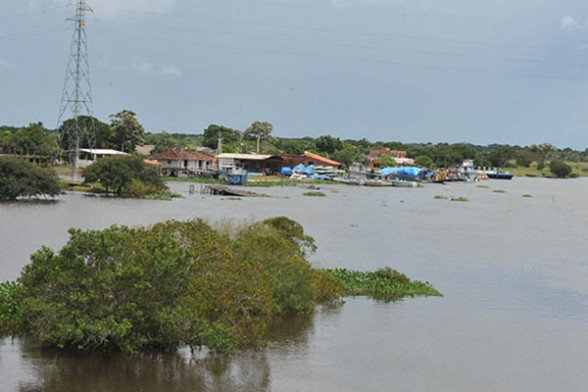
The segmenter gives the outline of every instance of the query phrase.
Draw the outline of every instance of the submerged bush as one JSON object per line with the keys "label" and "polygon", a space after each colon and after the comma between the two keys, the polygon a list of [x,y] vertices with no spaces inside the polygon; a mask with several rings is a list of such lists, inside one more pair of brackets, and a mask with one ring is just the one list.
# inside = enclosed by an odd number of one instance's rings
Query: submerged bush
{"label": "submerged bush", "polygon": [[16,158],[0,157],[0,201],[10,201],[15,200],[20,197],[27,197],[48,196],[53,197],[61,194],[59,179],[53,170],[36,165],[24,160]]}
{"label": "submerged bush", "polygon": [[15,282],[5,282],[0,284],[0,334],[17,334],[21,326],[22,322],[20,300],[21,285]]}
{"label": "submerged bush", "polygon": [[370,295],[380,298],[396,298],[406,295],[440,295],[430,285],[410,280],[402,274],[389,268],[370,273],[336,270],[330,271],[313,269],[304,256],[315,249],[314,240],[305,234],[301,225],[283,216],[244,226],[216,229],[200,219],[184,222],[170,221],[147,227],[113,226],[104,230],[70,230],[71,238],[59,252],[44,247],[35,253],[17,281],[0,285],[0,332],[6,334],[27,333],[46,346],[91,351],[119,351],[130,353],[149,348],[174,349],[181,345],[204,346],[220,351],[229,351],[239,347],[256,345],[264,339],[268,324],[278,316],[311,313],[317,303],[335,302],[343,295]]}
{"label": "submerged bush", "polygon": [[110,192],[120,195],[124,195],[132,197],[141,197],[152,194],[166,193],[167,189],[161,178],[157,169],[145,163],[141,158],[133,156],[113,156],[100,159],[83,170],[84,180],[85,183],[100,183],[106,192]]}

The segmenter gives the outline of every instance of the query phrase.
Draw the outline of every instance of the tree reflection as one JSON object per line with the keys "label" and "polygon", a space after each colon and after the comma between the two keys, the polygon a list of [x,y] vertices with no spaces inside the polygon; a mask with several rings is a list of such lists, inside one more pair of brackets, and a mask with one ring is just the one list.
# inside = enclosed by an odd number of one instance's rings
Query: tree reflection
{"label": "tree reflection", "polygon": [[[267,353],[263,349],[243,351],[229,355],[209,353],[205,350],[193,352],[186,348],[174,353],[151,352],[135,356],[89,354],[67,351],[41,349],[34,343],[26,339],[20,339],[21,360],[23,365],[22,372],[31,378],[31,382],[21,381],[19,385],[19,392],[34,392],[38,391],[55,392],[69,391],[74,392],[147,391],[267,391],[271,390],[271,371]],[[282,318],[273,323],[268,334],[270,344],[284,350],[294,349],[299,350],[306,346],[313,329],[313,314]]]}

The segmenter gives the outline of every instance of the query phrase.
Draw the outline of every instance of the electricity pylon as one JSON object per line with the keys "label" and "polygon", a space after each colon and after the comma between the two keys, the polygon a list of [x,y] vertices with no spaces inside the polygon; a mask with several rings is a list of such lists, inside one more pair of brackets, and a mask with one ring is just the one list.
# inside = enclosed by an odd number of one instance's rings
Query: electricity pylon
{"label": "electricity pylon", "polygon": [[80,144],[83,143],[90,148],[94,146],[95,132],[91,123],[80,121],[80,116],[84,115],[92,117],[92,100],[90,72],[86,31],[86,13],[94,11],[86,4],[86,0],[75,0],[75,16],[66,19],[74,23],[74,28],[61,102],[58,120],[58,128],[63,120],[66,113],[70,113],[73,121],[69,121],[68,125],[60,128],[60,136],[68,151],[72,170],[72,178],[77,174]]}

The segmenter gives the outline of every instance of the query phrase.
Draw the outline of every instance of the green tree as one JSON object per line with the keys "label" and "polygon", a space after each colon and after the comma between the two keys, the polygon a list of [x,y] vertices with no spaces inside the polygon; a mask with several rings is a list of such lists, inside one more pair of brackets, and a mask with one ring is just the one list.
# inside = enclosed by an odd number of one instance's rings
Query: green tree
{"label": "green tree", "polygon": [[157,169],[143,162],[141,158],[134,156],[115,156],[102,158],[97,161],[83,170],[84,180],[85,183],[98,183],[102,185],[106,192],[112,192],[119,195],[142,196],[149,194],[155,194],[165,192],[167,189],[161,178]]}
{"label": "green tree", "polygon": [[567,177],[572,173],[572,169],[569,165],[562,161],[556,160],[552,160],[549,165],[550,170],[555,176],[559,178],[563,178]]}
{"label": "green tree", "polygon": [[15,200],[20,197],[26,197],[47,196],[54,197],[60,194],[61,191],[58,178],[54,171],[48,168],[43,168],[23,160],[15,158],[2,157],[0,160],[0,201],[6,201]]}
{"label": "green tree", "polygon": [[536,160],[536,156],[529,149],[525,149],[518,153],[516,157],[516,161],[517,165],[525,167],[529,167],[530,166],[532,162]]}
{"label": "green tree", "polygon": [[131,152],[135,150],[136,146],[142,144],[144,140],[144,129],[137,119],[135,112],[128,110],[124,110],[110,116],[111,119],[112,143],[123,152]]}
{"label": "green tree", "polygon": [[[90,137],[93,141],[93,148],[109,148],[116,147],[113,143],[113,134],[110,126],[94,117],[88,116],[79,116],[76,124],[76,118],[69,119],[63,122],[58,131],[61,136],[61,147],[65,150],[69,149],[68,141],[70,133],[79,127],[83,132],[90,135]],[[80,148],[90,148],[88,137],[80,139]]]}
{"label": "green tree", "polygon": [[336,138],[329,135],[324,135],[315,139],[315,144],[318,151],[324,153],[331,154],[344,148],[344,143],[340,138]]}
{"label": "green tree", "polygon": [[241,135],[240,131],[234,129],[219,125],[211,124],[204,131],[202,141],[203,146],[208,147],[212,149],[217,149],[219,136],[222,138],[223,150],[225,150],[237,148],[239,143],[241,139]]}
{"label": "green tree", "polygon": [[433,160],[429,157],[425,155],[422,155],[415,158],[415,165],[420,167],[427,168],[432,168],[433,166]]}
{"label": "green tree", "polygon": [[258,138],[261,140],[270,140],[273,129],[273,125],[271,123],[263,121],[254,121],[243,133],[243,138],[246,140],[258,140]]}
{"label": "green tree", "polygon": [[331,154],[331,158],[341,163],[346,167],[349,167],[352,163],[357,162],[364,162],[364,156],[361,152],[359,148],[353,145],[348,143],[344,143],[343,149],[336,151]]}

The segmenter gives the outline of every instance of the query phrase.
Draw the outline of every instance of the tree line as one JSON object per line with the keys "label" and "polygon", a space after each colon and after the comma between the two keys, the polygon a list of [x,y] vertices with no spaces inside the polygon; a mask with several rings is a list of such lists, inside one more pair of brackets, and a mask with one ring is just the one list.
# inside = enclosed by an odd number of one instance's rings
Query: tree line
{"label": "tree line", "polygon": [[[25,127],[0,126],[0,147],[10,146],[22,152],[35,150],[50,155],[62,153],[69,148],[66,141],[68,130],[75,126],[93,130],[93,148],[111,148],[132,153],[137,145],[154,145],[153,152],[161,152],[171,148],[195,148],[201,145],[217,151],[220,139],[223,152],[244,153],[258,152],[268,154],[302,154],[306,151],[317,153],[340,162],[347,166],[354,162],[366,162],[371,150],[384,148],[406,151],[407,157],[414,159],[419,166],[432,168],[445,167],[460,163],[465,159],[473,159],[476,166],[487,167],[529,166],[536,161],[539,169],[553,159],[574,162],[588,162],[588,149],[580,151],[569,148],[559,149],[548,143],[526,146],[494,144],[484,146],[467,143],[409,143],[376,141],[372,142],[364,138],[359,140],[343,139],[327,134],[316,137],[292,138],[274,136],[272,123],[264,121],[256,121],[243,131],[218,124],[211,124],[200,133],[171,133],[167,132],[147,133],[138,120],[135,113],[129,110],[124,110],[110,116],[110,124],[103,122],[96,118],[83,116],[79,118],[77,123],[72,119],[66,121],[56,130],[50,130],[44,127],[42,123],[32,123]],[[379,165],[385,166],[394,164],[394,156],[384,154],[378,158]],[[87,140],[82,140],[81,147],[89,147]]]}

